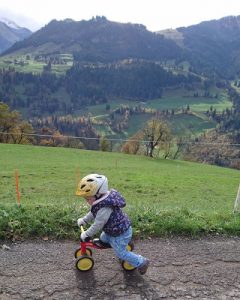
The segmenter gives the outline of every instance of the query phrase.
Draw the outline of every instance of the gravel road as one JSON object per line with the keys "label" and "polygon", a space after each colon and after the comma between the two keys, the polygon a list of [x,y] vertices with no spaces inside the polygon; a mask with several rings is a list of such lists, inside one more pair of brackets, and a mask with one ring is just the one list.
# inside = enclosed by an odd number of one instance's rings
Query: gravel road
{"label": "gravel road", "polygon": [[58,300],[65,299],[107,299],[137,300],[144,299],[228,299],[240,299],[240,237],[219,237],[205,237],[200,239],[176,238],[139,240],[135,241],[135,252],[142,254],[150,259],[151,263],[147,272],[143,277],[136,270],[130,273],[122,270],[118,260],[111,249],[103,250],[93,250],[93,256],[95,263],[93,270],[86,273],[82,273],[75,269],[74,251],[78,248],[78,242],[68,241],[26,241],[14,243],[1,242],[0,247],[0,300],[27,299],[54,299]]}

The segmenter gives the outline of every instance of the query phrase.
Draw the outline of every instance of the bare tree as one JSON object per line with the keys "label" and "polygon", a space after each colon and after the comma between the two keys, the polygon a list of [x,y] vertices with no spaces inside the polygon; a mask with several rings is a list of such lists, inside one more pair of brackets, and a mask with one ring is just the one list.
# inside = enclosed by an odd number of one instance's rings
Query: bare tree
{"label": "bare tree", "polygon": [[140,148],[141,142],[143,138],[143,133],[141,130],[134,135],[123,145],[121,150],[123,153],[130,154],[137,154]]}
{"label": "bare tree", "polygon": [[149,121],[143,130],[144,134],[144,137],[146,141],[145,146],[146,144],[146,155],[152,157],[153,157],[153,154],[154,148],[162,143],[169,143],[171,139],[170,129],[166,123],[158,119],[154,119]]}

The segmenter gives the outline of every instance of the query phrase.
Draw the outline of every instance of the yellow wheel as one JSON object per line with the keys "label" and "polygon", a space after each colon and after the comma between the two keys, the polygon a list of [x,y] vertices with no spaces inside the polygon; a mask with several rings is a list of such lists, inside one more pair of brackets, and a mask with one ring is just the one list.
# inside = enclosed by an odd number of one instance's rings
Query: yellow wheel
{"label": "yellow wheel", "polygon": [[131,241],[127,246],[127,248],[126,246],[127,251],[133,251],[134,247],[134,245]]}
{"label": "yellow wheel", "polygon": [[122,264],[123,269],[127,271],[132,271],[136,269],[136,267],[134,267],[131,265],[126,261],[122,261],[121,266]]}
{"label": "yellow wheel", "polygon": [[[83,255],[82,254],[81,248],[80,248],[76,250],[75,253],[75,258],[78,258]],[[92,250],[90,248],[86,248],[86,255],[91,256],[92,256]]]}
{"label": "yellow wheel", "polygon": [[94,260],[90,257],[86,255],[87,256],[82,256],[77,259],[76,263],[76,267],[78,270],[83,272],[88,271],[92,269],[94,265]]}

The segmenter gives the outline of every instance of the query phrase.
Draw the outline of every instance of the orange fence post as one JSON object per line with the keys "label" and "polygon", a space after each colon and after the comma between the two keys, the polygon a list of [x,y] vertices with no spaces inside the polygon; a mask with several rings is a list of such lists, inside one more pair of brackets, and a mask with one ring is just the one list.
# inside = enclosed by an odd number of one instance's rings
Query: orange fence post
{"label": "orange fence post", "polygon": [[18,207],[20,207],[21,204],[20,199],[19,183],[19,181],[18,170],[15,170],[15,174],[16,188],[17,199],[18,203]]}

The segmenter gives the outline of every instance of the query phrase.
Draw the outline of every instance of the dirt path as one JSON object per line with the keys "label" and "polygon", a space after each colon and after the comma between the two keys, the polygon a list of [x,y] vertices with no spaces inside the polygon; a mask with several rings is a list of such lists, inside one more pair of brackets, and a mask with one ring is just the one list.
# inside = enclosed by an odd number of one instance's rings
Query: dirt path
{"label": "dirt path", "polygon": [[93,256],[95,263],[93,270],[87,273],[81,273],[75,269],[75,260],[73,256],[78,244],[71,241],[58,242],[28,241],[17,243],[7,244],[10,248],[0,247],[0,300],[27,299],[54,299],[58,300],[65,299],[125,299],[129,300],[148,299],[240,299],[240,238],[209,237],[196,240],[178,238],[168,239],[159,239],[140,241],[135,241],[135,251],[150,258],[151,264],[146,275],[142,276],[136,271],[128,273],[122,270],[111,249],[101,251],[94,250]]}

